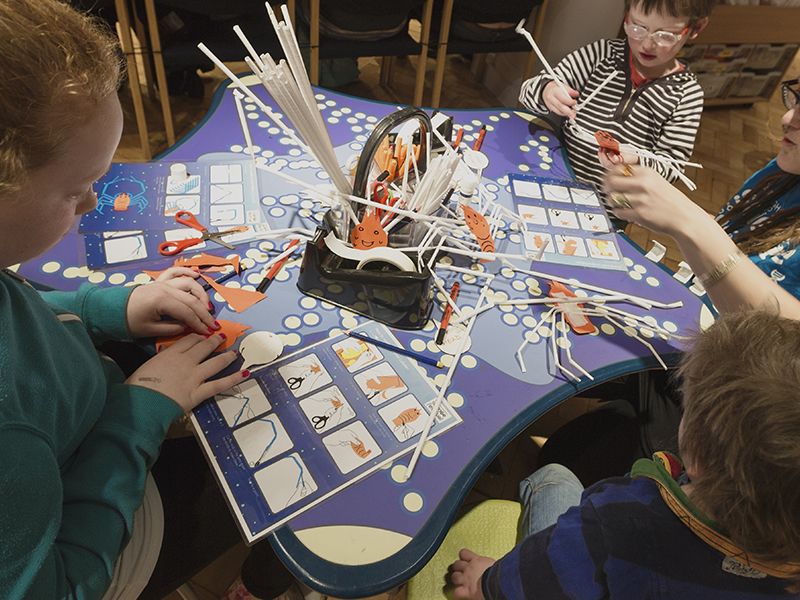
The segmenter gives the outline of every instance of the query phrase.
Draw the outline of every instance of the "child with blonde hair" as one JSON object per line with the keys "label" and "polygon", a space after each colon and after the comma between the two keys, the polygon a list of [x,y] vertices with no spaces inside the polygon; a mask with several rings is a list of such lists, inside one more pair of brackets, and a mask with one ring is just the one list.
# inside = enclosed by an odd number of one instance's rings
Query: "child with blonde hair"
{"label": "child with blonde hair", "polygon": [[679,435],[680,459],[663,451],[635,463],[629,476],[603,480],[585,490],[571,471],[555,463],[545,466],[519,485],[524,505],[523,528],[530,535],[497,562],[464,549],[451,569],[456,598],[474,600],[628,598],[734,599],[797,598],[800,591],[800,448],[800,322],[765,312],[728,313],[701,335],[682,361],[684,412]]}

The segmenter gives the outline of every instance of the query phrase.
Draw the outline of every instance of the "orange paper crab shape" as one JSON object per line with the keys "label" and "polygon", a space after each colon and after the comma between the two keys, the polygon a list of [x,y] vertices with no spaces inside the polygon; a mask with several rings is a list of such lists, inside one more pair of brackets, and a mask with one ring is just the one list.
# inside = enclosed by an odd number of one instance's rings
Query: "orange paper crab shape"
{"label": "orange paper crab shape", "polygon": [[609,131],[598,130],[594,135],[599,147],[613,154],[620,154],[620,148],[619,143]]}
{"label": "orange paper crab shape", "polygon": [[354,248],[360,250],[367,250],[378,247],[384,247],[388,245],[388,235],[382,226],[376,212],[372,211],[365,213],[360,223],[355,226],[351,231],[350,240]]}
{"label": "orange paper crab shape", "polygon": [[[591,322],[582,310],[584,304],[578,303],[565,303],[560,305],[565,319],[575,333],[580,334],[594,334],[597,330],[596,326]],[[551,281],[548,296],[557,300],[567,298],[575,298],[576,294],[570,289],[562,283],[555,281]]]}
{"label": "orange paper crab shape", "polygon": [[482,252],[495,253],[495,245],[491,235],[489,224],[484,216],[469,206],[465,205],[460,205],[463,212],[466,224],[478,242]]}
{"label": "orange paper crab shape", "polygon": [[[217,321],[220,325],[219,333],[225,333],[226,338],[217,349],[219,353],[231,347],[242,334],[251,327],[246,325],[231,321],[221,319]],[[186,332],[177,335],[163,338],[158,338],[155,343],[156,352],[160,352],[192,332]]]}

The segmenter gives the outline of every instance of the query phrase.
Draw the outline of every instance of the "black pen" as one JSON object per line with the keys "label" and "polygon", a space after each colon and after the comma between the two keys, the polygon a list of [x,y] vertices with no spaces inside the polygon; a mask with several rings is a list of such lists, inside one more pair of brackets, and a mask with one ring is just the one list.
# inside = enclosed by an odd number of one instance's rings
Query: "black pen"
{"label": "black pen", "polygon": [[[242,266],[238,271],[235,269],[223,275],[213,282],[217,284],[222,284],[237,275],[241,275],[247,268]],[[203,290],[210,291],[211,289],[211,283],[206,282],[202,284]]]}

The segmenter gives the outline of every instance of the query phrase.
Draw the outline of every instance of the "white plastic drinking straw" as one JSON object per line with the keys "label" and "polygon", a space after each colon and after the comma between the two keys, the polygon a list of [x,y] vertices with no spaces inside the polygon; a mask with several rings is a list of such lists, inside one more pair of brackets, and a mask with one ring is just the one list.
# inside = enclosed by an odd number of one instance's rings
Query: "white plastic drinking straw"
{"label": "white plastic drinking straw", "polygon": [[551,79],[557,83],[569,98],[570,96],[568,90],[565,84],[557,75],[554,71],[534,40],[531,34],[524,27],[526,19],[522,19],[518,24],[515,31],[526,38],[538,57]]}
{"label": "white plastic drinking straw", "polygon": [[[473,319],[468,324],[459,345],[458,350],[453,357],[444,381],[441,385],[439,392],[428,415],[425,425],[421,433],[413,454],[405,472],[405,481],[410,479],[423,448],[428,439],[429,433],[452,379],[454,373],[457,366],[460,362],[461,357],[465,350],[475,319]],[[476,305],[476,310],[480,307],[484,298],[488,286],[488,282],[484,286],[478,299]]]}

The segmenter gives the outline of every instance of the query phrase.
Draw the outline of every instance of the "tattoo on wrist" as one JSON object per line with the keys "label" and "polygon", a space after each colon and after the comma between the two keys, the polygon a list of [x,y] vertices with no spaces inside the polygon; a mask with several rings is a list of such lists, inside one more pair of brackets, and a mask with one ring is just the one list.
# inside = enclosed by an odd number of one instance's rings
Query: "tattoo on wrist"
{"label": "tattoo on wrist", "polygon": [[161,383],[162,380],[160,378],[152,377],[137,377],[136,381],[150,382],[155,383]]}

